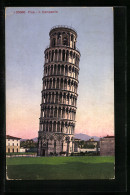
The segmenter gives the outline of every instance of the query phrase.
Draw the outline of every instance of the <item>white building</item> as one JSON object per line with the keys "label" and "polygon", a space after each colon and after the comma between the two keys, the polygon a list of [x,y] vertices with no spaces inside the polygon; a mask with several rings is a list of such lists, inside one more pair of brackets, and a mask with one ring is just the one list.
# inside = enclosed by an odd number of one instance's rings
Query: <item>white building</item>
{"label": "white building", "polygon": [[15,137],[8,135],[6,135],[6,153],[20,152],[20,139],[22,138]]}

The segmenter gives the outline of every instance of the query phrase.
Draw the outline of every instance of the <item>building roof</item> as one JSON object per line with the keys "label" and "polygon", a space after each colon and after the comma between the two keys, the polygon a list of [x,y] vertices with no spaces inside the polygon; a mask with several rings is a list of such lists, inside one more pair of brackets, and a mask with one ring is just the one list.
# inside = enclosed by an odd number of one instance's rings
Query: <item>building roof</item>
{"label": "building roof", "polygon": [[57,26],[53,26],[50,31],[50,35],[52,31],[58,29],[67,29],[73,31],[76,35],[77,37],[77,31],[71,26],[72,27],[65,25],[55,25]]}
{"label": "building roof", "polygon": [[107,135],[107,136],[103,138],[115,138],[115,136],[110,136]]}
{"label": "building roof", "polygon": [[6,139],[22,139],[20,138],[8,135],[6,135]]}

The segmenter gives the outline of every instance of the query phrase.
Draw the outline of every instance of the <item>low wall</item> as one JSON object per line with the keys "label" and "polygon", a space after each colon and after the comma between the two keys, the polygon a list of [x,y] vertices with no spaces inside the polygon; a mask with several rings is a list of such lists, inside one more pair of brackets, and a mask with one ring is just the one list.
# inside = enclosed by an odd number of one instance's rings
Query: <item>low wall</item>
{"label": "low wall", "polygon": [[97,150],[97,148],[91,148],[93,149],[87,148],[81,148],[83,149],[79,148],[78,147],[78,152],[96,152]]}

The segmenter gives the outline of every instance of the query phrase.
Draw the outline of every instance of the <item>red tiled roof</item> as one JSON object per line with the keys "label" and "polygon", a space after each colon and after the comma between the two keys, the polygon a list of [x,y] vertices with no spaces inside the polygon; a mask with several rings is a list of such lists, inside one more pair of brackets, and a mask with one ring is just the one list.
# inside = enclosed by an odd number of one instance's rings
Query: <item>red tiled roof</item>
{"label": "red tiled roof", "polygon": [[20,138],[8,135],[6,135],[6,139],[22,139]]}

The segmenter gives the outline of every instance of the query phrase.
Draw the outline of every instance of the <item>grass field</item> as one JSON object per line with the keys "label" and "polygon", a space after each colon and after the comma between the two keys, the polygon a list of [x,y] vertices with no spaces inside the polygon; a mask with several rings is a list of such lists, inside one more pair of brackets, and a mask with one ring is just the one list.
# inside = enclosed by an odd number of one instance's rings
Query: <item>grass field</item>
{"label": "grass field", "polygon": [[83,156],[79,157],[31,157],[20,157],[8,158],[6,159],[7,169],[7,175],[9,179],[13,179],[32,180],[64,180],[68,179],[72,180],[79,179],[109,179],[114,178],[114,157],[89,156]]}

